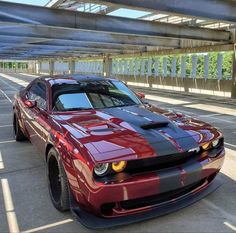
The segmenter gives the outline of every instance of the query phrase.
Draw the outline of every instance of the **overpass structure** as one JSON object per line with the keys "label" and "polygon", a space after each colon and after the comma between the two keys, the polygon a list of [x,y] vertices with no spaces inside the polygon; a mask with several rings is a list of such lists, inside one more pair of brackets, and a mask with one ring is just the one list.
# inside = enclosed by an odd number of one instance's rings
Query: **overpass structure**
{"label": "overpass structure", "polygon": [[[226,157],[218,179],[224,184],[214,193],[191,207],[162,218],[122,227],[123,232],[167,232],[173,231],[178,232],[204,232],[208,229],[216,233],[236,231],[236,204],[235,200],[236,180],[236,106],[236,58],[235,51],[236,33],[236,0],[92,0],[52,0],[42,7],[5,2],[0,0],[0,232],[28,233],[33,232],[84,232],[85,228],[72,219],[70,214],[60,213],[52,206],[48,192],[48,185],[45,178],[45,161],[29,142],[16,143],[13,132],[13,112],[14,96],[19,89],[26,86],[39,75],[66,74],[70,75],[74,73],[103,75],[120,79],[132,86],[134,92],[143,91],[149,103],[162,109],[166,109],[207,122],[220,129],[224,137]],[[33,126],[42,130],[48,125],[37,123],[39,115],[34,119],[30,116]],[[185,166],[180,166],[179,173],[183,182],[186,177]],[[117,232],[117,227],[103,231],[111,233]],[[129,194],[124,186],[123,192],[125,199]],[[32,137],[38,136],[32,130]],[[195,168],[198,172],[201,163]],[[103,152],[107,148],[98,148]],[[43,112],[34,109],[39,114]],[[202,127],[202,134],[206,133]],[[109,144],[109,148],[115,147]],[[215,97],[220,95],[225,97]]]}
{"label": "overpass structure", "polygon": [[[130,84],[147,86],[153,88],[166,88],[185,91],[193,91],[200,90],[204,93],[211,92],[229,96],[236,97],[236,87],[235,50],[236,1],[230,0],[226,1],[220,0],[213,1],[209,0],[190,1],[186,0],[168,0],[164,1],[158,0],[100,0],[50,0],[46,6],[42,7],[4,2],[0,0],[0,59],[23,60],[36,61],[34,71],[41,74],[73,73],[77,72],[84,73],[94,73],[117,77]],[[224,76],[223,67],[226,52],[232,53],[230,64],[232,69],[229,75]],[[215,64],[215,75],[208,74],[211,66],[210,57],[211,52],[217,52]],[[198,67],[201,56],[204,70],[199,73]],[[121,11],[126,12],[126,17],[117,17]]]}

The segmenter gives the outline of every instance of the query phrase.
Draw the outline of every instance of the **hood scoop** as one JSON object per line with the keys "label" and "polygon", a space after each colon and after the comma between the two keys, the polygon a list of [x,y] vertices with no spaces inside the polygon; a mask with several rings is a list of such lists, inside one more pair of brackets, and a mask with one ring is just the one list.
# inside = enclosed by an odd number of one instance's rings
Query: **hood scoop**
{"label": "hood scoop", "polygon": [[163,122],[153,122],[139,126],[143,129],[146,130],[152,129],[161,128],[168,126],[169,122],[167,121]]}

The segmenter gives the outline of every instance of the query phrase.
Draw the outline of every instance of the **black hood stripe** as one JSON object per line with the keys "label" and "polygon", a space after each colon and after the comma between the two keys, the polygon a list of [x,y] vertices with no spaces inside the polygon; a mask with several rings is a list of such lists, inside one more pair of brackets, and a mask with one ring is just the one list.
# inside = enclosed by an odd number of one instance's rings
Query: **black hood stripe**
{"label": "black hood stripe", "polygon": [[[193,137],[173,123],[166,117],[150,111],[144,107],[140,106],[128,106],[130,107],[125,107],[104,109],[103,112],[113,116],[122,120],[126,122],[131,125],[134,130],[140,134],[150,145],[155,151],[158,156],[163,155],[173,154],[183,152],[198,147],[198,145]],[[143,129],[142,125],[153,123],[152,122],[166,123],[161,128],[147,129]],[[170,124],[166,124],[167,121]]]}

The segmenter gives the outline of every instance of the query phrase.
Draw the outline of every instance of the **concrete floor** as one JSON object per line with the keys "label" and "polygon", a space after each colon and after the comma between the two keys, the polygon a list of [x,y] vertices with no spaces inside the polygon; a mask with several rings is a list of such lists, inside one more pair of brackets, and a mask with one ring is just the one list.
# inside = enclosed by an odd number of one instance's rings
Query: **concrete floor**
{"label": "concrete floor", "polygon": [[[61,214],[53,206],[49,198],[45,174],[45,167],[44,162],[35,149],[29,142],[18,143],[13,140],[12,119],[12,105],[11,101],[15,93],[22,85],[24,86],[35,77],[21,74],[8,74],[8,76],[0,74],[0,232],[92,232],[74,221],[70,213]],[[193,95],[189,96],[164,92],[157,90],[153,91],[145,91],[150,102],[161,107],[172,109],[194,116],[211,123],[220,128],[225,136],[227,154],[225,163],[219,178],[224,183],[218,190],[206,198],[191,206],[166,216],[157,218],[147,221],[117,228],[109,230],[104,230],[100,232],[193,232],[232,232],[236,231],[236,109],[235,105],[229,104],[223,104],[224,100],[215,98],[203,97],[199,98]]]}

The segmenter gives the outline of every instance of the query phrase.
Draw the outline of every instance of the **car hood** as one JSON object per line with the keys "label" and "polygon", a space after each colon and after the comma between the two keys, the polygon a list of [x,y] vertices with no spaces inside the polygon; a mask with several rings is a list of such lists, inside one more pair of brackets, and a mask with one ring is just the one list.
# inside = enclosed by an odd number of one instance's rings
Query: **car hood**
{"label": "car hood", "polygon": [[57,115],[58,120],[60,119],[64,128],[69,132],[72,137],[79,141],[79,144],[84,146],[92,157],[95,162],[115,161],[147,158],[157,156],[162,156],[179,153],[186,152],[191,149],[198,147],[200,143],[215,136],[212,132],[213,128],[205,123],[190,119],[186,120],[184,116],[164,111],[149,105],[122,107],[104,109],[100,111],[93,110],[89,111],[82,111],[75,113]]}

